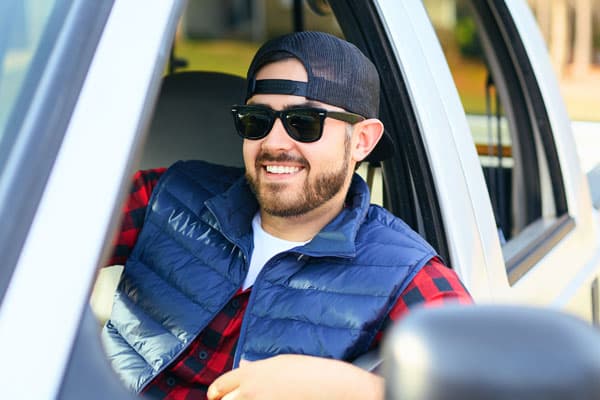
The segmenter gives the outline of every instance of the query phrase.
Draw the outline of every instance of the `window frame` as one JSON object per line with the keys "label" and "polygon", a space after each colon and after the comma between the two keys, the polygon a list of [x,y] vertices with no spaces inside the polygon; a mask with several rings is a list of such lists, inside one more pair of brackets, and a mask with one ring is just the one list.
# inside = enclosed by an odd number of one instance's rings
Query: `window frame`
{"label": "window frame", "polygon": [[[96,271],[110,251],[125,197],[160,85],[160,79],[184,4],[184,0],[122,1],[109,0],[111,5],[90,63],[49,176],[0,311],[0,326],[18,328],[1,330],[0,351],[12,366],[3,378],[12,384],[4,385],[2,393],[9,397],[22,396],[25,392],[29,398],[81,398],[80,392],[65,393],[62,386],[66,374],[74,373],[75,390],[80,389],[77,384],[81,377],[95,376],[94,388],[85,388],[87,397],[103,399],[108,385],[120,384],[105,357],[99,358],[87,351],[79,352],[87,359],[78,361],[72,353],[75,335],[86,337],[90,331],[82,330],[81,320]],[[19,373],[27,368],[33,358],[46,368],[34,386],[25,384],[29,376]],[[41,354],[35,346],[28,349],[13,344],[18,341],[32,343],[39,339],[39,326],[51,327],[43,338],[51,345]],[[138,14],[141,6],[146,16],[132,31],[130,23]],[[99,4],[78,0],[81,7]],[[130,45],[132,41],[139,44],[133,52]],[[88,369],[79,369],[83,360]],[[92,330],[97,341],[97,325]],[[74,37],[75,44],[81,41],[81,37]],[[98,14],[90,13],[90,18],[97,18]],[[108,373],[99,372],[103,367]]]}
{"label": "window frame", "polygon": [[[497,86],[502,96],[511,99],[511,109],[506,111],[508,118],[512,117],[518,137],[524,176],[524,188],[528,191],[525,215],[526,225],[522,232],[518,233],[507,245],[510,250],[510,254],[503,250],[509,284],[513,285],[524,275],[565,236],[575,228],[575,222],[569,214],[564,181],[551,126],[545,103],[528,55],[507,5],[503,2],[487,1],[469,1],[482,41],[482,45],[494,76],[503,76],[502,84]],[[540,174],[536,134],[539,139],[546,159],[555,208],[554,218],[545,218],[542,214]],[[517,80],[506,80],[506,76],[516,76]],[[513,98],[521,104],[512,104]]]}
{"label": "window frame", "polygon": [[[5,226],[0,232],[0,252],[3,256],[3,265],[0,269],[0,305],[10,281],[51,170],[57,155],[94,53],[114,0],[88,2],[81,0],[68,0],[61,9],[53,10],[50,18],[61,19],[63,23],[51,28],[57,30],[53,34],[45,30],[39,45],[44,51],[35,54],[28,72],[24,79],[23,86],[6,125],[9,136],[2,138],[3,151],[0,156],[3,172],[0,176],[0,218]],[[39,76],[32,76],[32,70],[44,70]],[[55,46],[49,47],[50,41],[55,41]]]}

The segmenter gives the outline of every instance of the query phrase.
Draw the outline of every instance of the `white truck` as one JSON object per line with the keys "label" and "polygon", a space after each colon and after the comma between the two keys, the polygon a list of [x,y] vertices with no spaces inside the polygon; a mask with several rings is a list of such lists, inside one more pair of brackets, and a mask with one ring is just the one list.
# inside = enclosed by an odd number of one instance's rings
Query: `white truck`
{"label": "white truck", "polygon": [[[97,322],[89,313],[88,300],[96,273],[111,250],[112,239],[134,169],[163,166],[177,159],[198,158],[239,165],[239,140],[232,129],[228,106],[241,100],[244,79],[223,74],[233,69],[223,59],[248,60],[248,49],[271,35],[302,29],[318,29],[341,35],[361,48],[376,64],[382,80],[381,118],[395,142],[395,157],[380,164],[361,167],[373,190],[373,201],[381,203],[423,235],[458,274],[477,302],[545,306],[566,311],[593,323],[599,322],[600,218],[589,189],[595,172],[588,179],[581,170],[568,116],[545,47],[531,11],[524,0],[421,1],[417,0],[333,0],[236,2],[163,0],[54,0],[41,3],[31,0],[6,0],[0,7],[0,220],[4,222],[0,234],[0,351],[4,361],[0,371],[0,398],[128,398],[104,360],[97,336]],[[455,61],[448,39],[454,25],[466,21],[476,32],[481,67],[467,77],[479,87],[480,116],[465,112],[469,94],[459,93],[460,72],[473,66],[468,60]],[[204,48],[179,40],[185,36],[203,37]],[[201,68],[193,66],[192,57],[201,58]],[[187,57],[188,71],[177,72]],[[35,369],[35,386],[30,383],[35,364],[44,370]]]}

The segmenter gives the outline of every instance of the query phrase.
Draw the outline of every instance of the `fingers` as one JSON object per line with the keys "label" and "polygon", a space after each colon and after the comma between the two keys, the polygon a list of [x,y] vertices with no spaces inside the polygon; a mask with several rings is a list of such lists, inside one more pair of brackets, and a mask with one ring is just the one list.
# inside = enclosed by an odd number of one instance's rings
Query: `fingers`
{"label": "fingers", "polygon": [[208,389],[207,396],[208,400],[228,400],[236,397],[225,397],[230,393],[234,391],[239,387],[241,378],[240,373],[240,368],[228,372],[222,375],[218,378],[210,385]]}
{"label": "fingers", "polygon": [[228,393],[224,396],[223,395],[222,400],[243,400],[243,398],[241,396],[239,388],[237,388],[232,391]]}
{"label": "fingers", "polygon": [[240,367],[248,366],[251,362],[252,361],[246,361],[248,360],[241,359],[239,364],[239,368]]}

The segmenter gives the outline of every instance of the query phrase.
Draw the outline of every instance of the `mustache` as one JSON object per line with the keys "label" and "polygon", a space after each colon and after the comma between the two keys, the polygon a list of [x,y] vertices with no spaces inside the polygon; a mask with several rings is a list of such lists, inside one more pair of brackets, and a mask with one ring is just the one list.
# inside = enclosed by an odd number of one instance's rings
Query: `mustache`
{"label": "mustache", "polygon": [[308,161],[304,158],[300,156],[294,156],[287,153],[279,153],[275,154],[267,152],[262,152],[258,154],[254,164],[258,167],[260,163],[267,162],[292,162],[300,165],[304,167],[308,167],[309,165]]}

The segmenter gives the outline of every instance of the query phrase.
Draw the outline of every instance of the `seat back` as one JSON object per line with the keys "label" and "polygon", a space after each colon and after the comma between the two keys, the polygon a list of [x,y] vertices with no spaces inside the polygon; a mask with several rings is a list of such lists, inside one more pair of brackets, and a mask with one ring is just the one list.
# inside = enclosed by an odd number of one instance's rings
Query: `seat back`
{"label": "seat back", "polygon": [[236,134],[231,115],[230,106],[243,102],[246,88],[246,79],[237,76],[214,72],[195,71],[169,75],[164,78],[139,167],[139,169],[145,169],[169,166],[177,160],[198,159],[224,165],[242,167],[242,139]]}

